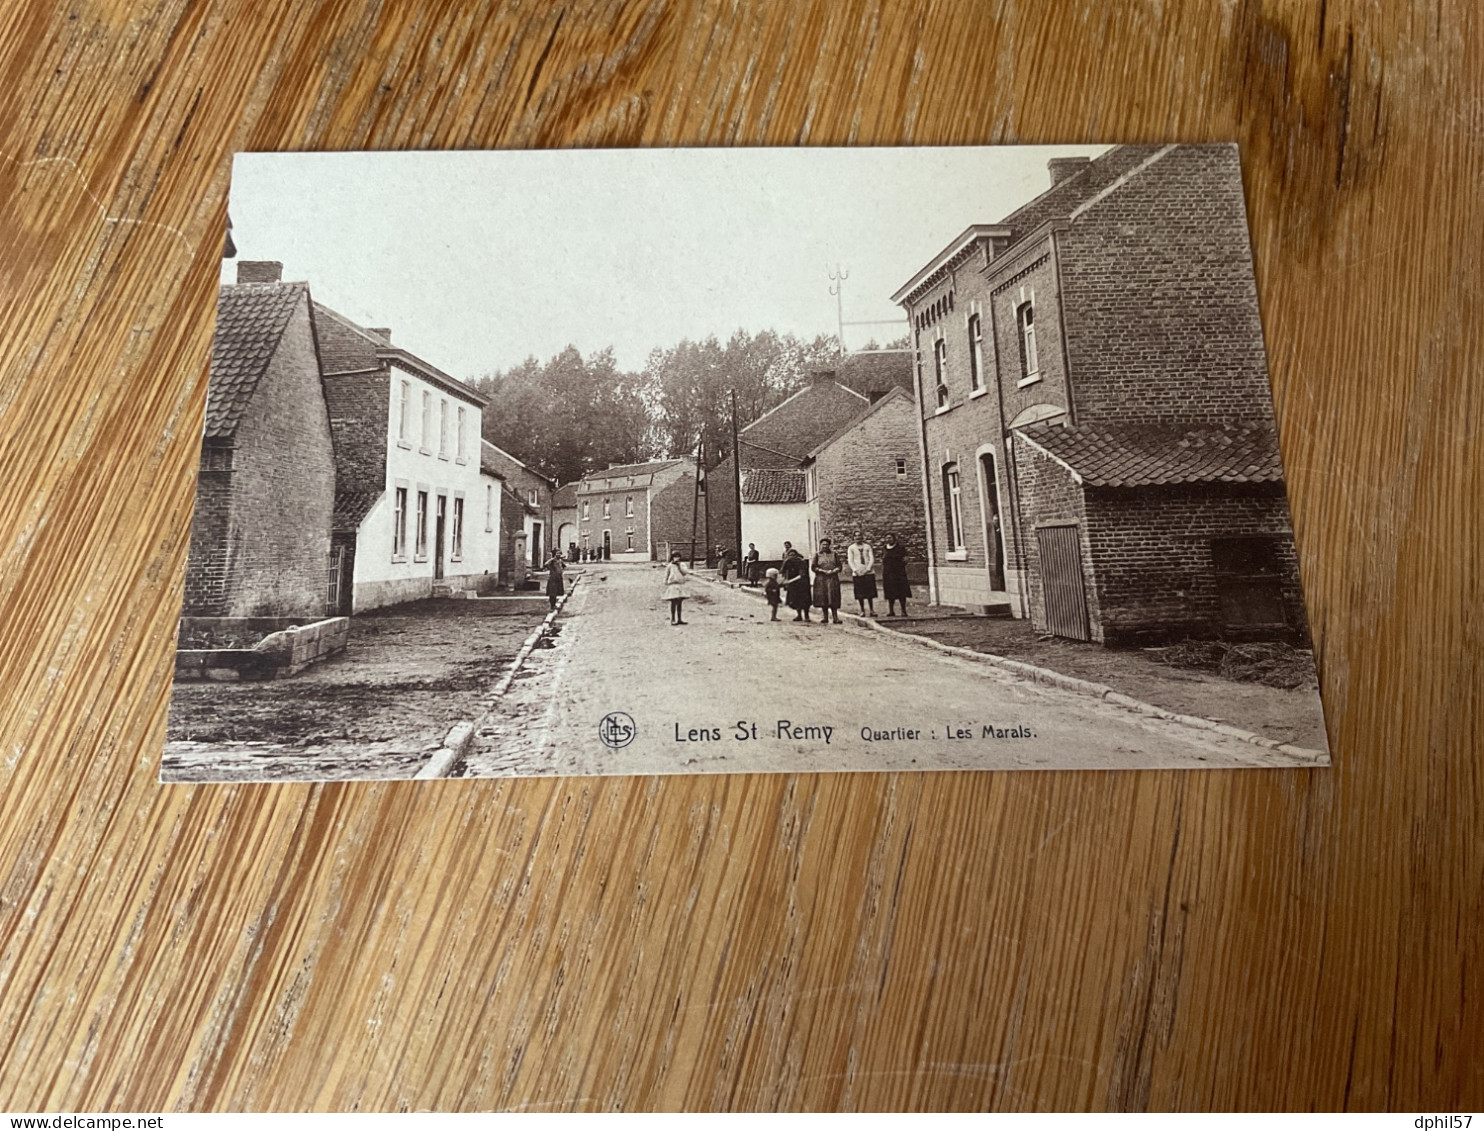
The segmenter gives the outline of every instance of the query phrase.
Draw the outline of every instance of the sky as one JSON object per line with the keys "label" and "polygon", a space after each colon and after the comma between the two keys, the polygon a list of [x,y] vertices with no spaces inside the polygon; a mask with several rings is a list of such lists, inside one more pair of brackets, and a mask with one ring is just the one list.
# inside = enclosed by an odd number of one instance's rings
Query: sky
{"label": "sky", "polygon": [[[889,297],[971,223],[993,223],[1050,186],[1046,162],[1053,156],[1098,155],[1106,146],[980,148],[699,149],[237,154],[228,206],[239,260],[282,260],[285,280],[307,280],[315,299],[363,325],[391,327],[393,341],[456,377],[471,379],[574,345],[586,356],[611,346],[621,368],[638,370],[652,349],[707,336],[770,329],[804,338],[837,331],[830,272],[843,269],[843,318],[882,324],[844,327],[851,350],[905,334],[906,319]],[[235,262],[223,261],[223,282],[235,280]]]}

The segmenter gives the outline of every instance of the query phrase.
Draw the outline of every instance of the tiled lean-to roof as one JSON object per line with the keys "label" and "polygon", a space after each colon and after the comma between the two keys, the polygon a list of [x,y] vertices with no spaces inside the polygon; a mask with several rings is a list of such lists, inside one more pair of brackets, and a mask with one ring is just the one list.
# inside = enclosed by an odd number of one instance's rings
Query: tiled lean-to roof
{"label": "tiled lean-to roof", "polygon": [[1066,427],[1046,421],[1015,430],[1018,435],[1078,474],[1085,485],[1099,487],[1126,487],[1202,483],[1281,483],[1282,471],[1275,431],[1266,425],[1133,425],[1117,427]]}
{"label": "tiled lean-to roof", "polygon": [[359,490],[350,489],[337,491],[333,502],[332,529],[335,533],[355,533],[372,508],[381,498],[385,492],[380,490]]}
{"label": "tiled lean-to roof", "polygon": [[223,438],[232,436],[298,304],[309,292],[306,283],[250,283],[224,286],[220,288],[208,386],[204,436],[211,438]]}
{"label": "tiled lean-to roof", "polygon": [[743,503],[765,504],[778,503],[802,503],[806,501],[806,489],[805,472],[797,470],[754,469],[744,471],[742,476],[741,491]]}

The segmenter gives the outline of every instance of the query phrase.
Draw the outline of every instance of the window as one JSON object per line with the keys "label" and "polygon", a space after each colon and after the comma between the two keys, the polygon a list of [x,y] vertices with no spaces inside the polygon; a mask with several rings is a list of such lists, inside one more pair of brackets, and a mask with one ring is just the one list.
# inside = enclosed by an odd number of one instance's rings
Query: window
{"label": "window", "polygon": [[632,527],[626,528],[626,549],[631,552],[634,548],[634,531]]}
{"label": "window", "polygon": [[943,466],[943,488],[945,503],[945,517],[948,525],[947,534],[947,544],[949,552],[963,551],[964,547],[960,479],[957,463],[948,463]]}
{"label": "window", "polygon": [[428,500],[429,496],[427,490],[418,490],[417,495],[417,509],[415,523],[415,557],[419,560],[425,560],[427,553]]}
{"label": "window", "polygon": [[603,518],[607,520],[610,516],[610,500],[606,497],[603,501]]}
{"label": "window", "polygon": [[425,390],[422,395],[422,411],[420,445],[420,450],[425,454],[429,454],[430,431],[431,425],[431,393]]}
{"label": "window", "polygon": [[441,398],[439,408],[439,438],[438,453],[440,459],[448,459],[448,442],[449,406],[446,398]]}
{"label": "window", "polygon": [[907,470],[907,462],[905,458],[897,458],[895,462],[896,466],[896,474],[899,479],[905,479]]}
{"label": "window", "polygon": [[976,391],[983,388],[982,331],[980,315],[975,313],[968,319],[968,331],[970,347],[970,369],[971,389]]}
{"label": "window", "polygon": [[1017,309],[1016,316],[1020,334],[1020,341],[1022,380],[1028,381],[1038,375],[1038,361],[1034,320],[1033,299],[1021,304]]}
{"label": "window", "polygon": [[634,504],[632,496],[626,497],[625,511],[626,517],[633,517],[634,513]]}
{"label": "window", "polygon": [[394,498],[393,535],[393,546],[392,553],[394,559],[405,559],[407,536],[407,511],[408,491],[407,487],[396,487]]}
{"label": "window", "polygon": [[450,550],[451,558],[455,560],[461,559],[463,552],[463,531],[464,509],[465,499],[461,496],[455,496],[453,502],[452,525],[450,536]]}
{"label": "window", "polygon": [[465,440],[466,428],[466,408],[459,405],[457,413],[456,457],[459,463],[466,462],[466,444]]}
{"label": "window", "polygon": [[491,532],[494,528],[494,493],[493,484],[486,484],[486,524],[485,528],[486,532]]}
{"label": "window", "polygon": [[948,391],[945,378],[946,360],[946,341],[940,337],[934,344],[934,371],[936,387],[937,404],[940,409],[948,407]]}
{"label": "window", "polygon": [[535,488],[531,488],[528,492],[528,501],[533,506],[539,506],[539,489]]}
{"label": "window", "polygon": [[590,500],[584,498],[582,506],[582,516],[583,520],[588,520],[590,517]]}
{"label": "window", "polygon": [[408,433],[410,422],[411,382],[405,379],[400,382],[399,410],[398,441],[405,445],[410,444]]}

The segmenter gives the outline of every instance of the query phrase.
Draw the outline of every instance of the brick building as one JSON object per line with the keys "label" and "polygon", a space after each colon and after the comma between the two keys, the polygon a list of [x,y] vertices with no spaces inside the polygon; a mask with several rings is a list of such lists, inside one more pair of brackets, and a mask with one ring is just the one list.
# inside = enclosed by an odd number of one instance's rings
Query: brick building
{"label": "brick building", "polygon": [[552,523],[553,481],[487,440],[481,439],[481,468],[485,476],[500,483],[498,527],[501,557],[500,584],[509,587],[519,587],[525,582],[529,573],[545,565],[552,548],[549,542]]}
{"label": "brick building", "polygon": [[274,273],[255,273],[251,264],[243,264],[238,284],[221,287],[214,333],[196,503],[192,523],[183,612],[193,616],[324,616],[329,604],[331,525],[335,494],[335,461],[329,420],[321,384],[314,308],[307,283],[281,283]]}
{"label": "brick building", "polygon": [[[615,561],[650,561],[667,557],[671,547],[689,549],[693,515],[696,510],[696,484],[693,465],[689,461],[675,459],[614,466],[590,473],[575,484],[576,529],[579,552],[596,553]],[[698,525],[696,539],[704,538],[704,525]]]}
{"label": "brick building", "polygon": [[[755,544],[764,563],[780,560],[785,539],[807,555],[813,553],[821,536],[848,539],[856,519],[875,514],[883,525],[869,524],[873,534],[882,535],[893,528],[919,562],[925,552],[920,484],[920,447],[916,434],[916,414],[909,406],[913,368],[911,351],[866,351],[841,357],[834,369],[815,371],[805,387],[739,431],[738,446],[741,466],[742,550]],[[713,541],[729,546],[736,541],[734,465],[730,454],[710,474]]]}
{"label": "brick building", "polygon": [[933,600],[944,603],[1006,609],[1057,635],[1114,643],[1194,635],[1303,636],[1305,628],[1292,535],[1277,448],[1236,147],[1117,146],[1098,158],[1053,159],[1048,190],[997,224],[971,226],[893,296],[908,313],[914,342]]}
{"label": "brick building", "polygon": [[429,362],[393,344],[389,328],[362,326],[317,302],[322,380],[334,441],[337,472],[333,529],[339,612],[350,613],[429,596],[489,587],[499,570],[499,543],[477,518],[490,501],[491,484],[482,476],[476,445],[487,399]]}

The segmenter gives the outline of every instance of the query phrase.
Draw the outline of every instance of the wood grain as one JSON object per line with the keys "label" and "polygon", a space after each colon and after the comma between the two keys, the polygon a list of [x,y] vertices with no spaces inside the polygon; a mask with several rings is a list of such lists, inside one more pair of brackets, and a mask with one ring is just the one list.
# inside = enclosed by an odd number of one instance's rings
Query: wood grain
{"label": "wood grain", "polygon": [[[1480,465],[1484,196],[1484,35],[1471,0],[1133,3],[534,3],[75,0],[0,7],[0,327],[0,688],[0,1106],[14,1110],[697,1108],[1479,1108],[1484,1105],[1484,960]],[[1231,140],[1240,141],[1272,370],[1336,757],[1332,771],[867,775],[202,787],[156,785],[184,557],[230,153],[245,149]]]}

